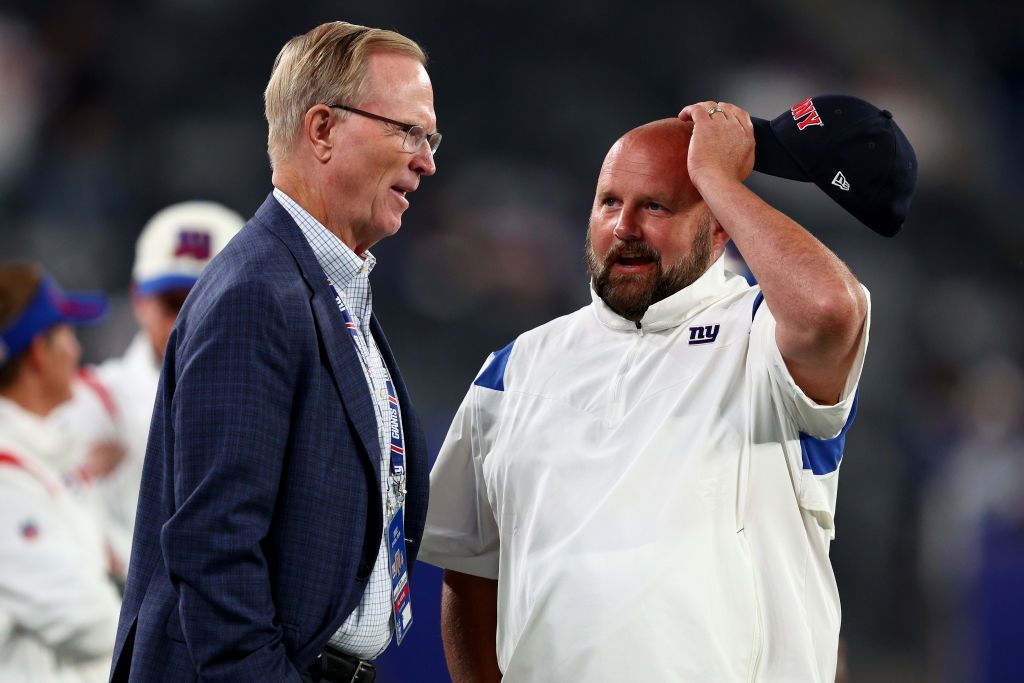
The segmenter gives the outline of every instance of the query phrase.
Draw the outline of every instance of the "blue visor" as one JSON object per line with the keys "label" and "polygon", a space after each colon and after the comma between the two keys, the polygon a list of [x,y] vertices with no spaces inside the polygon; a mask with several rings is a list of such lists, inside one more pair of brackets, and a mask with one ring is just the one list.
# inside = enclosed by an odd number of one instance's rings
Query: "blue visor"
{"label": "blue visor", "polygon": [[65,293],[52,277],[46,276],[41,280],[39,291],[20,315],[0,333],[0,366],[27,349],[36,335],[62,323],[81,325],[97,321],[104,316],[108,308],[108,301],[101,293]]}
{"label": "blue visor", "polygon": [[135,288],[138,293],[145,296],[153,296],[170,291],[190,290],[197,283],[197,277],[188,275],[169,275],[161,277],[155,278],[136,283]]}

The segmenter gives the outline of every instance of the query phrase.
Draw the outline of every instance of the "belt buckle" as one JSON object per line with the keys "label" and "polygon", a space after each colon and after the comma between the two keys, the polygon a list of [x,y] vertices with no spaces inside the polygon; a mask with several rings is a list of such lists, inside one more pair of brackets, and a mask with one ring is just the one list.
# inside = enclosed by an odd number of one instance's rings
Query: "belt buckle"
{"label": "belt buckle", "polygon": [[339,650],[328,643],[318,656],[311,670],[316,669],[319,681],[329,681],[333,683],[369,683],[375,680],[376,670],[372,663]]}
{"label": "belt buckle", "polygon": [[360,659],[350,680],[350,683],[361,683],[362,679],[361,676],[365,673],[370,674],[370,677],[365,680],[372,681],[375,679],[375,667],[367,661]]}

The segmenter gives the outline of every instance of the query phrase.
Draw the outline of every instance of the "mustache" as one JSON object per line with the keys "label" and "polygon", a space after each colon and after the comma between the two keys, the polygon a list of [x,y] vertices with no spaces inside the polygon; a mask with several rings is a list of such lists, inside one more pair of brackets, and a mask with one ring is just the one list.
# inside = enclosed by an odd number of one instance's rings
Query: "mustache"
{"label": "mustache", "polygon": [[605,256],[603,265],[606,269],[622,258],[625,257],[650,259],[656,263],[660,264],[661,260],[660,252],[647,242],[642,240],[631,242],[616,242],[608,251]]}

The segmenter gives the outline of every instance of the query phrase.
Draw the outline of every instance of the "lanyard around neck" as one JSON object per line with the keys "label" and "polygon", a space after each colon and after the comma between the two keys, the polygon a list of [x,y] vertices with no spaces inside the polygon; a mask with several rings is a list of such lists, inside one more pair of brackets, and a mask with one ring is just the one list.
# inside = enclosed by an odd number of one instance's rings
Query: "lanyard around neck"
{"label": "lanyard around neck", "polygon": [[[391,474],[398,483],[399,505],[404,497],[403,484],[405,471],[404,466],[404,433],[397,394],[385,366],[385,382],[387,394],[389,411],[390,455],[390,468]],[[357,355],[368,377],[372,378],[372,372],[361,348],[357,327],[353,321],[342,299],[329,278],[328,284],[333,294],[342,317],[356,347]]]}

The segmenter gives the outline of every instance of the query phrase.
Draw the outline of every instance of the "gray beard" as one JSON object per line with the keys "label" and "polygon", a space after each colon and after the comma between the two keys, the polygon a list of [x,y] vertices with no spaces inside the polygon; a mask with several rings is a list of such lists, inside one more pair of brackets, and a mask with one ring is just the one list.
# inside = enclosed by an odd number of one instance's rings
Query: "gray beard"
{"label": "gray beard", "polygon": [[[702,220],[694,239],[691,251],[664,271],[659,252],[646,242],[617,242],[600,263],[593,249],[590,228],[587,234],[586,260],[596,293],[611,309],[624,318],[636,322],[640,321],[649,306],[668,297],[691,284],[711,266],[711,222]],[[653,271],[645,274],[613,274],[612,267],[626,248],[632,253],[651,258],[655,262]]]}

